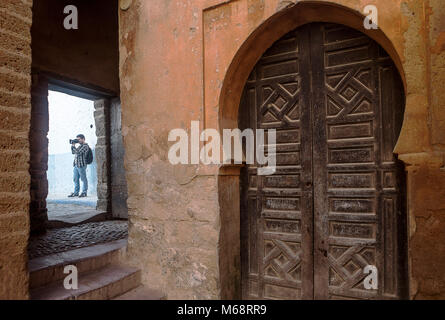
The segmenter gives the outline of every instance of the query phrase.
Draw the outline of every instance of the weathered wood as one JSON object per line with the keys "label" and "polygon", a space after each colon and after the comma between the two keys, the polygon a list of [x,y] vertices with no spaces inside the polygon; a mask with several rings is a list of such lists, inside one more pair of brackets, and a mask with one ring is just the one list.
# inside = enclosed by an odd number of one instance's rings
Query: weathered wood
{"label": "weathered wood", "polygon": [[[240,128],[277,129],[277,172],[272,176],[256,176],[256,166],[247,167],[242,174],[241,235],[242,277],[243,297],[247,299],[275,299],[404,298],[406,294],[406,261],[404,247],[406,232],[404,197],[404,171],[393,153],[403,119],[403,91],[397,70],[387,55],[382,55],[379,45],[359,32],[339,25],[325,24],[309,24],[291,32],[273,45],[258,63],[247,82],[240,109]],[[377,266],[379,273],[379,289],[367,291],[363,285],[363,268],[367,265]]]}

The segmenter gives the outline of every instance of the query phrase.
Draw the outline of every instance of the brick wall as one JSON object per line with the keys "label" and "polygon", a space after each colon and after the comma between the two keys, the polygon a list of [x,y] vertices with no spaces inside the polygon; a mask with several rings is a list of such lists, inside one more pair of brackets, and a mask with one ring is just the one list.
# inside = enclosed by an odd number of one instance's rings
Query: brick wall
{"label": "brick wall", "polygon": [[31,234],[38,234],[46,232],[46,225],[48,218],[46,204],[46,199],[48,192],[48,182],[47,178],[48,162],[48,143],[49,119],[48,96],[48,80],[43,76],[37,74],[33,74],[32,79],[32,88],[31,95],[32,113],[29,138],[31,155],[30,156],[30,168],[31,180],[30,193],[31,197],[30,210],[30,218]]}
{"label": "brick wall", "polygon": [[0,5],[0,166],[0,299],[26,299],[28,295],[28,275],[26,266],[27,258],[26,250],[29,233],[29,218],[28,214],[30,201],[29,146],[28,138],[30,125],[31,105],[30,89],[31,85],[31,46],[30,30],[32,19],[32,0],[1,0]]}

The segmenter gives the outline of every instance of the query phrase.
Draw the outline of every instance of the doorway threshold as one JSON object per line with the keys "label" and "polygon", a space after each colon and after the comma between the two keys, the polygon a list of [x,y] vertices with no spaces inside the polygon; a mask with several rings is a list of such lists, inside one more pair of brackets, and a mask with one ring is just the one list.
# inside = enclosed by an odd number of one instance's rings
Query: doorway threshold
{"label": "doorway threshold", "polygon": [[128,222],[123,220],[111,220],[113,221],[92,222],[70,227],[55,229],[50,229],[44,234],[31,237],[29,243],[28,250],[29,258],[33,259],[44,256],[87,247],[112,241],[124,239],[128,237]]}
{"label": "doorway threshold", "polygon": [[47,228],[50,229],[70,227],[92,222],[99,222],[111,219],[111,214],[101,210],[96,210],[97,197],[77,198],[68,198],[60,196],[52,196],[47,199],[48,217]]}

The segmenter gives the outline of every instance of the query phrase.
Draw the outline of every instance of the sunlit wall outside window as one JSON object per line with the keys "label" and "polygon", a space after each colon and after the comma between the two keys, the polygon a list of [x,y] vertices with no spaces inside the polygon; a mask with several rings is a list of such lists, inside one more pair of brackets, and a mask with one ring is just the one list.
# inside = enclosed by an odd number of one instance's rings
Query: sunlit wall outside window
{"label": "sunlit wall outside window", "polygon": [[[48,135],[49,143],[48,179],[49,187],[49,191],[48,198],[59,197],[63,197],[74,191],[72,178],[73,166],[73,156],[71,153],[71,146],[68,139],[75,139],[77,134],[84,134],[87,142],[94,153],[97,141],[94,114],[94,101],[84,99],[53,91],[49,91],[48,101],[49,103],[49,131]],[[87,169],[87,174],[89,185],[89,189],[88,196],[95,196],[97,193],[97,168],[95,158],[93,162]]]}

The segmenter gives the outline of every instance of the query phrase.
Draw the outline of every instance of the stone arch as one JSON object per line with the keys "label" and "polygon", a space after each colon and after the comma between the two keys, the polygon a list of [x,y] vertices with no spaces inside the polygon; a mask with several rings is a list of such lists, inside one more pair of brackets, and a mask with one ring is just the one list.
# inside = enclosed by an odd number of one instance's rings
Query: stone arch
{"label": "stone arch", "polygon": [[[363,33],[376,42],[387,51],[398,70],[406,93],[407,87],[405,74],[401,59],[391,40],[382,29],[372,30],[365,29],[363,23],[365,16],[356,10],[334,3],[326,1],[304,1],[306,2],[291,3],[266,20],[250,34],[234,56],[226,72],[219,96],[218,122],[219,130],[238,128],[238,115],[241,97],[247,79],[257,62],[270,46],[290,31],[309,23],[318,22],[341,24],[359,31]],[[218,174],[218,194],[220,206],[221,229],[219,243],[220,294],[222,299],[241,299],[240,225],[239,172],[240,166],[225,165],[220,168]],[[403,135],[404,128],[403,126],[399,136],[399,141]]]}

